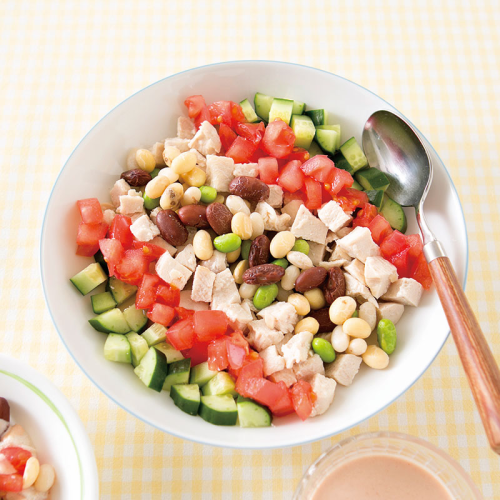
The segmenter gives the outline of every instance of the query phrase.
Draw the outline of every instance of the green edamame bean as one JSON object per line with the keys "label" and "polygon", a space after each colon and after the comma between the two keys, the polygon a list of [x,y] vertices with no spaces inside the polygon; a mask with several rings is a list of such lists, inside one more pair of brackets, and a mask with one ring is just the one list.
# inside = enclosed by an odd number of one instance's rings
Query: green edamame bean
{"label": "green edamame bean", "polygon": [[319,337],[312,340],[312,345],[313,351],[321,357],[322,361],[326,363],[330,363],[334,361],[336,357],[335,352],[331,343],[325,339]]}
{"label": "green edamame bean", "polygon": [[151,177],[152,179],[156,177],[159,174],[160,170],[159,168],[154,168],[152,172],[150,172]]}
{"label": "green edamame bean", "polygon": [[216,237],[213,242],[215,248],[221,252],[225,253],[229,253],[234,251],[238,249],[241,245],[241,238],[237,235],[233,233],[228,233],[223,235]]}
{"label": "green edamame bean", "polygon": [[302,239],[297,239],[292,249],[292,251],[297,251],[306,254],[307,256],[310,250],[309,244],[304,240]]}
{"label": "green edamame bean", "polygon": [[251,240],[244,240],[242,243],[241,252],[241,256],[243,260],[248,260],[249,254],[250,249],[252,242]]}
{"label": "green edamame bean", "polygon": [[355,310],[352,315],[351,317],[355,318],[359,317],[359,313],[358,310]]}
{"label": "green edamame bean", "polygon": [[397,339],[396,327],[392,321],[388,319],[383,319],[379,321],[377,328],[377,335],[379,346],[389,355],[393,353],[396,347]]}
{"label": "green edamame bean", "polygon": [[272,303],[276,298],[278,294],[278,288],[277,284],[271,284],[269,285],[263,285],[258,288],[253,297],[253,303],[256,308],[260,310],[272,304]]}
{"label": "green edamame bean", "polygon": [[148,210],[152,210],[159,206],[160,200],[160,198],[157,198],[153,199],[148,196],[144,193],[143,195],[144,203],[144,207]]}
{"label": "green edamame bean", "polygon": [[218,194],[216,189],[210,186],[202,186],[199,188],[201,192],[201,197],[200,202],[208,204],[214,202]]}
{"label": "green edamame bean", "polygon": [[281,258],[273,261],[272,264],[278,265],[284,268],[285,269],[289,266],[289,262],[285,258]]}

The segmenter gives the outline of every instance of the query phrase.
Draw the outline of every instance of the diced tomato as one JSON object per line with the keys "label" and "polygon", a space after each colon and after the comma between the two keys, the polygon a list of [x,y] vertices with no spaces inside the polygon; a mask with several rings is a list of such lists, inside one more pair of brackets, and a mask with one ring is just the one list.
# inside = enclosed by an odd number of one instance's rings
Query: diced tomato
{"label": "diced tomato", "polygon": [[298,160],[302,163],[303,163],[310,159],[310,155],[308,151],[305,149],[299,147],[295,147],[291,150],[293,151],[288,155],[287,159],[290,161],[294,160]]}
{"label": "diced tomato", "polygon": [[278,163],[275,157],[263,157],[258,159],[258,164],[259,176],[261,180],[267,184],[276,184],[279,173],[278,170]]}
{"label": "diced tomato", "polygon": [[324,183],[330,183],[333,178],[334,174],[333,174],[335,167],[334,162],[325,155],[316,155],[305,162],[300,166],[305,175],[309,176],[318,181]]}
{"label": "diced tomato", "polygon": [[277,119],[267,125],[264,136],[261,143],[263,149],[270,155],[276,158],[284,158],[291,154],[294,146],[295,136],[291,128],[283,121],[279,119]]}
{"label": "diced tomato", "polygon": [[208,344],[208,369],[215,371],[219,371],[223,370],[227,368],[229,363],[227,353],[226,339],[223,337],[215,339]]}
{"label": "diced tomato", "polygon": [[[350,173],[344,170],[337,168],[335,168],[333,172],[333,178],[330,179],[330,191],[333,195],[337,193],[344,188],[351,188],[352,184],[353,184],[354,180]],[[356,190],[358,195],[361,191]]]}
{"label": "diced tomato", "polygon": [[291,397],[293,406],[295,411],[298,415],[303,421],[307,419],[310,415],[312,411],[313,405],[313,392],[310,384],[304,380],[300,380],[291,387],[290,392]]}
{"label": "diced tomato", "polygon": [[412,278],[419,282],[425,289],[429,289],[432,284],[432,277],[429,269],[428,264],[423,253],[420,253],[419,255],[411,266],[408,277]]}
{"label": "diced tomato", "polygon": [[20,474],[0,474],[0,492],[21,492],[23,489],[23,476]]}
{"label": "diced tomato", "polygon": [[227,151],[237,137],[237,134],[228,126],[224,123],[221,123],[219,127],[219,135],[223,149]]}
{"label": "diced tomato", "polygon": [[200,113],[199,114],[194,120],[195,126],[198,130],[200,126],[204,121],[210,121],[210,114],[207,106],[203,106]]}
{"label": "diced tomato", "polygon": [[165,326],[169,326],[175,318],[175,309],[169,306],[159,303],[154,303],[151,309],[147,313],[148,318],[155,323],[161,324]]}
{"label": "diced tomato", "polygon": [[246,381],[245,386],[246,397],[250,397],[259,403],[269,407],[273,406],[273,404],[283,397],[284,392],[283,387],[264,378],[251,378]]}
{"label": "diced tomato", "polygon": [[229,334],[228,338],[229,338],[234,345],[237,345],[241,347],[245,350],[245,354],[246,356],[250,354],[250,348],[248,342],[243,336],[242,331],[241,333],[240,329]]}
{"label": "diced tomato", "polygon": [[106,224],[101,222],[97,224],[89,224],[81,222],[78,227],[77,239],[76,241],[78,245],[94,246],[99,243],[99,240],[105,238],[108,228]]}
{"label": "diced tomato", "polygon": [[139,286],[141,283],[143,275],[148,271],[149,266],[149,262],[141,250],[131,249],[125,251],[122,260],[114,266],[115,273],[120,280],[133,285]]}
{"label": "diced tomato", "polygon": [[77,247],[76,254],[80,256],[90,257],[94,255],[99,250],[99,246],[100,245],[97,244],[93,245],[78,245]]}
{"label": "diced tomato", "polygon": [[266,152],[259,148],[253,153],[253,154],[250,159],[250,162],[254,163],[258,163],[258,161],[260,158],[267,157],[268,155]]}
{"label": "diced tomato", "polygon": [[210,123],[213,125],[217,125],[223,123],[230,127],[232,126],[231,103],[228,101],[217,101],[209,105],[208,104],[208,109],[210,117]]}
{"label": "diced tomato", "polygon": [[278,185],[282,187],[285,190],[293,193],[301,189],[304,185],[305,176],[300,167],[301,164],[299,160],[292,160],[287,163],[283,168],[280,173],[278,181]]}
{"label": "diced tomato", "polygon": [[180,350],[184,350],[192,348],[196,340],[196,336],[194,331],[193,318],[186,318],[175,323],[168,329],[167,333],[167,337],[169,341],[175,349]]}
{"label": "diced tomato", "polygon": [[378,214],[370,223],[368,227],[370,229],[373,241],[380,246],[384,239],[392,233],[392,229],[389,223],[382,215]]}
{"label": "diced tomato", "polygon": [[240,332],[235,332],[226,337],[226,345],[229,365],[232,370],[237,370],[243,367],[246,358],[249,353],[249,348],[248,343]]}
{"label": "diced tomato", "polygon": [[405,277],[409,272],[409,247],[396,254],[389,256],[385,257],[388,261],[392,263],[397,269],[398,275],[400,277]]}
{"label": "diced tomato", "polygon": [[136,295],[135,305],[137,309],[147,309],[152,308],[156,300],[156,295],[158,287],[162,281],[160,277],[150,274],[144,274],[140,285]]}
{"label": "diced tomato", "polygon": [[192,348],[187,350],[182,351],[183,356],[187,359],[191,359],[191,367],[195,366],[208,360],[208,350],[209,342],[195,342]]}
{"label": "diced tomato", "polygon": [[179,306],[180,300],[180,290],[175,286],[167,283],[163,283],[158,286],[156,293],[156,301],[163,304],[167,305],[171,307],[175,307]]}
{"label": "diced tomato", "polygon": [[235,125],[235,131],[242,137],[246,139],[256,146],[260,144],[265,132],[265,126],[263,122],[257,123],[243,123],[237,122]]}
{"label": "diced tomato", "polygon": [[306,194],[306,199],[305,206],[310,210],[317,209],[321,208],[322,202],[322,188],[321,183],[311,178],[306,177],[304,181]]}
{"label": "diced tomato", "polygon": [[410,248],[409,253],[409,257],[414,259],[418,258],[421,253],[422,255],[423,249],[423,244],[420,235],[416,234],[408,235],[405,236],[407,244]]}
{"label": "diced tomato", "polygon": [[23,474],[28,460],[32,455],[32,453],[22,448],[16,447],[8,447],[1,450],[0,454],[4,456],[16,470],[18,474]]}
{"label": "diced tomato", "polygon": [[[256,361],[258,362],[262,362],[261,358],[257,352],[251,349],[250,350],[249,354],[245,357],[245,359],[243,363],[243,367],[247,365]],[[228,368],[228,372],[232,375],[235,380],[240,376],[242,368],[236,369],[234,369]]]}
{"label": "diced tomato", "polygon": [[362,227],[368,227],[373,219],[378,216],[378,211],[375,206],[368,203],[364,203],[363,207],[357,214],[354,220],[352,225],[354,228],[359,226]]}
{"label": "diced tomato", "polygon": [[103,220],[103,214],[101,206],[97,198],[88,198],[90,199],[78,200],[77,205],[80,212],[81,216],[83,222],[89,224],[100,224]]}
{"label": "diced tomato", "polygon": [[249,397],[246,388],[246,384],[248,380],[256,378],[263,378],[263,361],[258,354],[256,360],[253,354],[248,356],[255,359],[246,364],[244,363],[242,367],[237,375],[236,391],[243,396]]}
{"label": "diced tomato", "polygon": [[195,311],[190,309],[185,309],[187,308],[177,306],[175,308],[177,320],[181,320],[194,317],[193,316]]}
{"label": "diced tomato", "polygon": [[294,200],[305,202],[306,198],[305,193],[302,191],[298,191],[294,193],[290,193],[286,191],[284,192],[283,203],[285,205]]}
{"label": "diced tomato", "polygon": [[121,214],[117,214],[113,219],[108,233],[109,237],[119,240],[125,248],[129,248],[132,244],[134,239],[133,235],[130,229],[132,222],[130,218]]}
{"label": "diced tomato", "polygon": [[381,255],[386,259],[389,257],[397,254],[408,248],[409,248],[405,235],[398,231],[399,230],[395,230],[383,240],[380,246]]}
{"label": "diced tomato", "polygon": [[249,162],[252,156],[256,149],[255,145],[253,143],[242,137],[238,136],[234,141],[226,152],[226,156],[232,158],[235,163],[245,163]]}
{"label": "diced tomato", "polygon": [[[332,199],[340,204],[343,210],[347,212],[352,212],[357,208],[362,206],[369,201],[367,196],[365,192],[350,188],[343,188],[336,194],[332,194]],[[326,186],[330,193],[331,191],[331,185],[327,184]]]}
{"label": "diced tomato", "polygon": [[187,98],[184,102],[185,105],[188,109],[188,114],[190,118],[195,118],[201,113],[202,109],[206,104],[203,96],[199,95],[194,95]]}
{"label": "diced tomato", "polygon": [[112,239],[108,239],[104,238],[99,241],[99,247],[102,253],[105,260],[108,264],[116,265],[123,257],[125,252],[123,246],[119,240]]}
{"label": "diced tomato", "polygon": [[277,383],[281,390],[282,396],[277,399],[270,407],[273,414],[277,416],[284,416],[293,413],[294,409],[291,397],[287,387],[283,381]]}
{"label": "diced tomato", "polygon": [[225,334],[228,326],[228,318],[224,312],[216,310],[206,310],[204,311],[196,311],[194,314],[194,330],[197,337],[198,341],[204,342],[212,340]]}
{"label": "diced tomato", "polygon": [[159,246],[151,243],[134,240],[133,243],[133,248],[137,249],[141,249],[146,257],[151,261],[158,260],[161,256],[166,250]]}
{"label": "diced tomato", "polygon": [[246,118],[240,105],[232,101],[230,101],[231,107],[232,125],[234,129],[236,123],[241,122],[246,122]]}

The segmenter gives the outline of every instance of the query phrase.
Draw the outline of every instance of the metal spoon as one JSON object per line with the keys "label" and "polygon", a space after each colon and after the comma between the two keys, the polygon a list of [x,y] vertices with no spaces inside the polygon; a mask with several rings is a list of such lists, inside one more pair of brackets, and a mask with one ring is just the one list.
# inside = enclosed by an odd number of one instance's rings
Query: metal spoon
{"label": "metal spoon", "polygon": [[427,225],[424,217],[423,204],[430,187],[433,175],[433,165],[421,140],[409,124],[391,112],[383,110],[372,114],[366,122],[362,136],[363,147],[370,166],[378,168],[389,177],[391,183],[386,193],[402,206],[413,206],[424,243],[424,253],[463,365],[491,447],[496,453],[500,454],[500,372],[479,325],[442,245],[436,238]]}

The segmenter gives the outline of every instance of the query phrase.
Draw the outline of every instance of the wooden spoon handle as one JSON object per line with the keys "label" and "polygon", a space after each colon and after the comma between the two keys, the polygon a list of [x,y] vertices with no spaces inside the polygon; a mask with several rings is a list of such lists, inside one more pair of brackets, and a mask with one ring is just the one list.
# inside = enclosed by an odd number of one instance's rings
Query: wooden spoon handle
{"label": "wooden spoon handle", "polygon": [[496,453],[500,455],[500,372],[478,322],[463,291],[448,257],[437,257],[429,263],[429,267],[465,371],[491,447]]}

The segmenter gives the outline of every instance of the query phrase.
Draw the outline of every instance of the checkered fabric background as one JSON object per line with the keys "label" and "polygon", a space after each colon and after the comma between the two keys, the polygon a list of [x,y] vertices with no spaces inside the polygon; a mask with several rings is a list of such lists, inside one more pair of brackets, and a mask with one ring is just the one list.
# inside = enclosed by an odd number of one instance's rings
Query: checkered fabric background
{"label": "checkered fabric background", "polygon": [[468,471],[487,499],[500,498],[500,460],[489,448],[451,339],[425,375],[403,396],[383,412],[343,435],[304,446],[264,452],[237,451],[202,446],[158,432],[122,411],[86,379],[62,345],[48,315],[41,290],[38,255],[40,230],[46,201],[57,174],[78,141],[108,110],[142,87],[181,70],[218,61],[244,59],[269,59],[297,62],[337,73],[370,89],[400,109],[430,139],[449,170],[460,195],[467,221],[470,249],[467,293],[499,362],[500,282],[500,219],[498,207],[500,112],[500,5],[498,0],[350,1],[309,0],[200,1],[192,0],[113,0],[57,1],[1,0],[0,5],[0,168],[4,186],[0,198],[0,351],[25,360],[47,376],[63,391],[80,415],[94,447],[99,470],[102,499],[216,498],[289,499],[306,467],[335,442],[347,435],[387,428],[419,436],[443,448]]}

